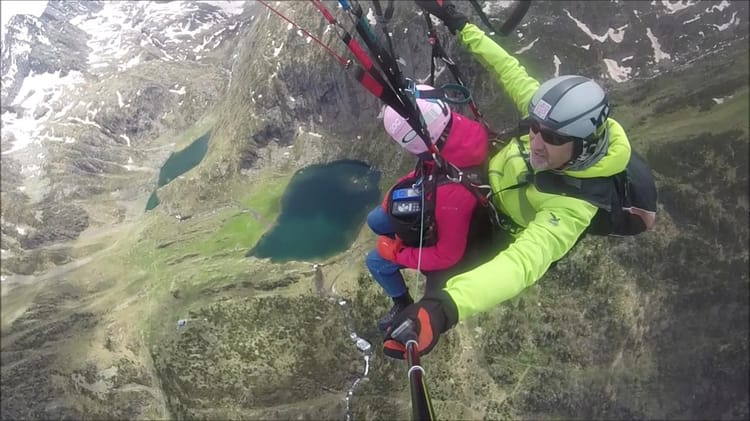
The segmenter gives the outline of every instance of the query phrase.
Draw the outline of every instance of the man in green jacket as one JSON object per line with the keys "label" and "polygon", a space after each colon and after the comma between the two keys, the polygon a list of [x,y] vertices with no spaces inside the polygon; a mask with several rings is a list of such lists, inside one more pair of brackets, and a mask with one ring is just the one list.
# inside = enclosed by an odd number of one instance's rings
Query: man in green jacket
{"label": "man in green jacket", "polygon": [[[611,176],[624,170],[630,158],[631,150],[624,128],[609,116],[609,105],[605,91],[593,80],[580,76],[560,76],[541,84],[530,76],[517,60],[475,26],[447,0],[415,0],[424,10],[442,20],[463,46],[489,70],[529,124],[529,132],[510,142],[495,154],[489,161],[489,178],[494,206],[517,228],[508,233],[514,238],[508,247],[499,251],[487,262],[449,279],[441,290],[427,292],[422,299],[406,308],[393,319],[391,332],[408,319],[415,321],[418,347],[421,354],[429,352],[437,343],[439,335],[470,316],[486,311],[515,296],[542,277],[552,263],[565,256],[587,229],[598,208],[585,200],[563,195],[540,192],[532,179],[545,171],[555,172],[579,179]],[[389,332],[384,343],[384,354],[396,358],[404,358],[403,338],[394,339]]]}

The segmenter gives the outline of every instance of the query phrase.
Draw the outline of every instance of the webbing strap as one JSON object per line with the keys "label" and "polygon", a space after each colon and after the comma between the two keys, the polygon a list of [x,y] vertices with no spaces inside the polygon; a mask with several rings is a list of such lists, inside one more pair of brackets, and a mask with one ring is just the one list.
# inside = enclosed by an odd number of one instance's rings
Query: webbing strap
{"label": "webbing strap", "polygon": [[[479,178],[482,171],[481,166],[477,166],[461,169],[449,163],[446,167],[446,177],[448,181],[462,184],[468,191],[474,195],[478,202],[489,212],[491,223],[498,228],[502,228],[503,226],[500,215],[490,198],[491,194],[491,187],[488,185],[479,185],[472,181],[472,178]],[[487,194],[482,194],[482,189],[487,190]]]}
{"label": "webbing strap", "polygon": [[373,8],[374,6],[377,21],[381,24],[383,34],[387,42],[388,50],[392,57],[396,57],[393,46],[392,41],[387,24],[391,17],[393,13],[393,0],[390,0],[388,8],[385,12],[389,14],[388,16],[384,16],[379,0],[372,0]]}

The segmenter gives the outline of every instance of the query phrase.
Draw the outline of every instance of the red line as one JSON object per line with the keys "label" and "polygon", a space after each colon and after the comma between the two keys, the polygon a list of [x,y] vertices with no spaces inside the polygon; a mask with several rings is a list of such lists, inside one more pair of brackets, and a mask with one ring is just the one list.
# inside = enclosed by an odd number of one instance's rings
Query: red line
{"label": "red line", "polygon": [[328,51],[328,53],[338,60],[342,65],[346,66],[348,65],[348,61],[339,55],[329,47],[309,32],[279,12],[269,5],[266,1],[262,0],[257,1],[265,6],[270,10],[280,17],[291,24],[313,40]]}

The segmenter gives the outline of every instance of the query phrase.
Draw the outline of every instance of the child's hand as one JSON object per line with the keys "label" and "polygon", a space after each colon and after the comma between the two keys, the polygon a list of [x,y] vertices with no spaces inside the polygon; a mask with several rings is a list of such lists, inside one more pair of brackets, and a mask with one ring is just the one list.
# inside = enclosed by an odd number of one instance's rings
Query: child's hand
{"label": "child's hand", "polygon": [[396,236],[395,239],[385,236],[379,236],[377,240],[377,250],[379,255],[384,259],[395,263],[397,254],[403,247],[402,241]]}

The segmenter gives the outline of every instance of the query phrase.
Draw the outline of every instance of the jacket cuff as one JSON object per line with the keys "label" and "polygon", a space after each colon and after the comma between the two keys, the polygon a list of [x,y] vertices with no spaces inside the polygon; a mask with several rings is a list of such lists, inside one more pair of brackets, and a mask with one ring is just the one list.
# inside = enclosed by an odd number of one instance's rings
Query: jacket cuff
{"label": "jacket cuff", "polygon": [[465,16],[461,15],[462,16],[456,17],[449,21],[446,21],[446,25],[451,33],[455,35],[463,30],[468,22],[468,20]]}
{"label": "jacket cuff", "polygon": [[445,319],[445,323],[441,333],[450,329],[456,325],[458,321],[458,312],[456,304],[447,292],[441,289],[441,290],[432,292],[427,296],[425,298],[437,301],[439,302]]}

